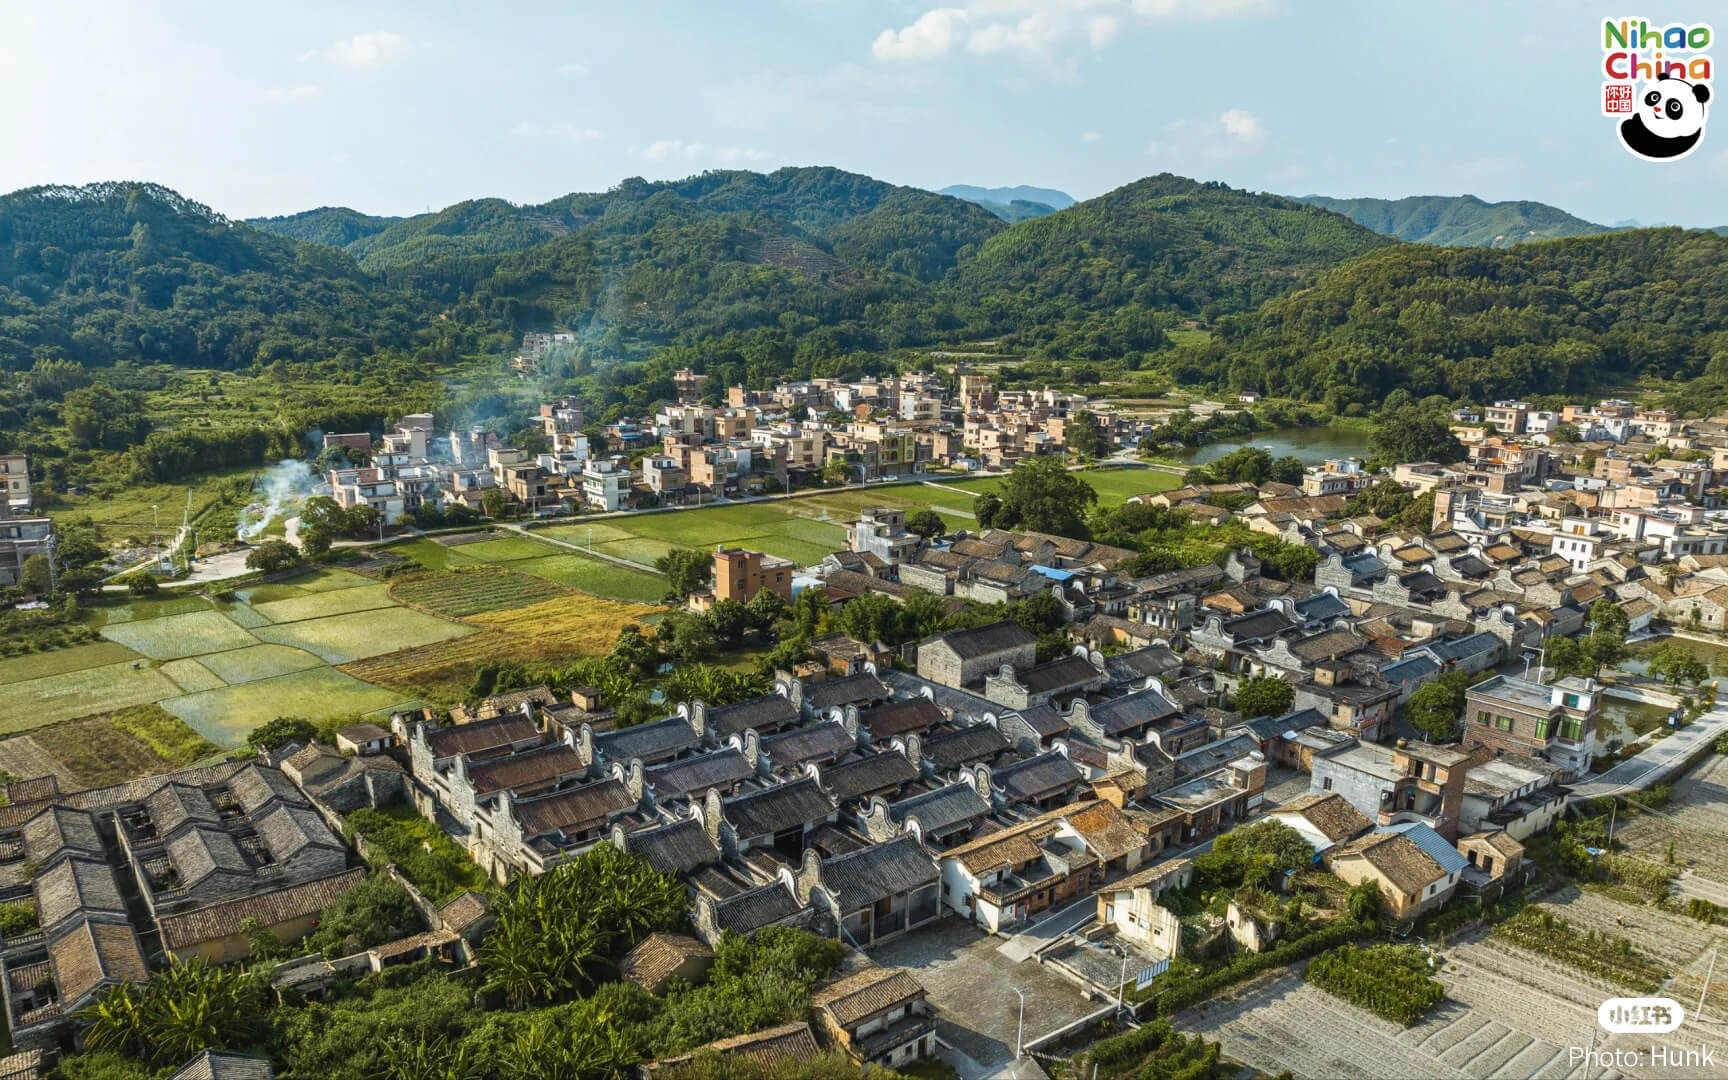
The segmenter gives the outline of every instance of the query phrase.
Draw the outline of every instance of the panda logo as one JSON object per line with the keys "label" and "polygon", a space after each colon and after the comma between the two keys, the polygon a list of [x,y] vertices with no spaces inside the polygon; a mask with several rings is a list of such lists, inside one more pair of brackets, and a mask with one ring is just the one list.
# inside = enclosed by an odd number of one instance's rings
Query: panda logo
{"label": "panda logo", "polygon": [[1635,156],[1651,161],[1674,161],[1685,157],[1695,149],[1703,135],[1710,92],[1707,85],[1690,83],[1663,75],[1656,81],[1646,82],[1642,91],[1635,97],[1633,113],[1619,125],[1621,143]]}

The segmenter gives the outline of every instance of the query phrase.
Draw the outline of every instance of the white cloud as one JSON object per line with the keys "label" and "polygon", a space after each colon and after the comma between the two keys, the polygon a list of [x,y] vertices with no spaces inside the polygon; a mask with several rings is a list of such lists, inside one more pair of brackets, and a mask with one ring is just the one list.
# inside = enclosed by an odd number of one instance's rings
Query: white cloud
{"label": "white cloud", "polygon": [[674,139],[661,139],[643,146],[632,145],[629,150],[646,161],[698,160],[726,164],[740,164],[768,160],[772,155],[767,151],[751,147],[717,146],[698,141],[690,141]]}
{"label": "white cloud", "polygon": [[1075,43],[1097,50],[1105,48],[1119,35],[1124,17],[1168,21],[1232,17],[1270,8],[1276,0],[967,0],[964,7],[931,8],[905,27],[883,29],[874,40],[871,53],[879,61],[930,61],[960,50],[982,55],[1014,53],[1033,58],[1048,58],[1053,52]]}
{"label": "white cloud", "polygon": [[277,100],[303,100],[311,98],[317,95],[320,88],[315,84],[301,84],[290,86],[269,88],[265,93],[269,98]]}
{"label": "white cloud", "polygon": [[324,52],[325,57],[334,64],[355,69],[368,69],[382,66],[393,61],[404,52],[407,43],[400,35],[389,31],[375,31],[355,35],[332,43]]}
{"label": "white cloud", "polygon": [[1097,143],[1101,138],[1101,134],[1096,131],[1086,131],[1081,133],[1080,138],[1083,143]]}
{"label": "white cloud", "polygon": [[965,10],[953,8],[938,8],[925,13],[911,24],[899,30],[885,29],[875,38],[871,52],[879,60],[925,60],[945,55],[952,48],[969,16]]}
{"label": "white cloud", "polygon": [[556,70],[558,75],[568,78],[578,76],[586,73],[587,69],[586,65],[580,62],[571,61],[560,65]]}
{"label": "white cloud", "polygon": [[1264,133],[1263,125],[1257,117],[1245,110],[1239,109],[1230,109],[1222,113],[1219,118],[1227,135],[1246,141],[1258,140]]}
{"label": "white cloud", "polygon": [[511,129],[511,135],[518,138],[541,140],[587,141],[600,138],[603,134],[598,129],[565,123],[545,124],[524,120],[515,124]]}

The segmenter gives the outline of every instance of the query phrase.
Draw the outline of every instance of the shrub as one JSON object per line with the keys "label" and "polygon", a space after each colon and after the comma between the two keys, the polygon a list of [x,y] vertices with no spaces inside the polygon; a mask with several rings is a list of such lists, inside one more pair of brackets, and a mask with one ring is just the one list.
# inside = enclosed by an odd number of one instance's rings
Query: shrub
{"label": "shrub", "polygon": [[144,571],[137,571],[118,580],[124,583],[130,595],[136,597],[147,597],[155,595],[160,591],[160,587],[154,576]]}
{"label": "shrub", "polygon": [[1358,922],[1346,922],[1331,925],[1298,938],[1288,939],[1263,952],[1241,954],[1225,965],[1198,977],[1175,984],[1162,991],[1157,1000],[1157,1016],[1167,1017],[1197,1002],[1207,999],[1227,987],[1268,970],[1283,966],[1371,934],[1375,929],[1372,925]]}
{"label": "shrub", "polygon": [[1440,983],[1429,976],[1427,957],[1418,947],[1406,945],[1377,945],[1364,948],[1353,945],[1345,945],[1335,951],[1317,956],[1308,967],[1307,979],[1324,990],[1389,1020],[1409,1026],[1442,1000],[1445,992]]}
{"label": "shrub", "polygon": [[1219,1066],[1219,1043],[1210,1043],[1198,1036],[1188,1036],[1175,1032],[1166,1021],[1156,1020],[1132,1031],[1096,1042],[1074,1063],[1072,1075],[1089,1078],[1095,1074],[1101,1078],[1150,1077],[1181,1077],[1187,1080],[1211,1080],[1233,1074]]}
{"label": "shrub", "polygon": [[421,817],[411,808],[398,806],[381,810],[359,809],[345,817],[345,831],[365,837],[369,857],[375,864],[385,862],[394,863],[404,876],[436,903],[442,903],[467,889],[484,890],[490,884],[483,872],[439,827]]}
{"label": "shrub", "polygon": [[38,915],[35,905],[29,902],[12,902],[0,905],[0,939],[10,939],[26,935],[39,929]]}
{"label": "shrub", "polygon": [[1493,931],[1494,935],[1530,952],[1547,957],[1586,973],[1643,993],[1655,991],[1667,973],[1660,965],[1634,948],[1630,940],[1622,936],[1591,930],[1581,933],[1566,920],[1542,908],[1530,907],[1500,923]]}
{"label": "shrub", "polygon": [[261,543],[246,556],[245,565],[249,569],[267,572],[272,572],[293,567],[301,561],[300,553],[284,540],[270,539]]}

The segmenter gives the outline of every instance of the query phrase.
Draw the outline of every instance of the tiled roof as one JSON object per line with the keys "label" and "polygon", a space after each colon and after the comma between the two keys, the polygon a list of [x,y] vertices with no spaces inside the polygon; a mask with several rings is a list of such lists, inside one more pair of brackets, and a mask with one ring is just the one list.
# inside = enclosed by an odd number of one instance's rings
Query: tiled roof
{"label": "tiled roof", "polygon": [[685,935],[663,932],[656,932],[649,935],[620,961],[618,971],[622,979],[648,989],[658,988],[689,960],[712,959],[713,951],[697,939]]}
{"label": "tiled roof", "polygon": [[876,676],[868,672],[836,679],[831,678],[815,683],[806,683],[802,688],[803,701],[818,711],[852,704],[861,706],[868,702],[887,700],[891,695],[889,688]]}
{"label": "tiled roof", "polygon": [[634,808],[636,804],[621,781],[612,779],[570,788],[548,794],[519,799],[514,802],[514,810],[525,837],[534,837],[556,832],[575,834],[602,827],[612,815]]}
{"label": "tiled roof", "polygon": [[646,829],[629,834],[629,850],[646,858],[655,870],[662,872],[687,872],[718,861],[720,853],[708,836],[701,821],[694,818],[686,818],[675,822]]}
{"label": "tiled roof", "polygon": [[971,660],[1012,649],[1034,645],[1036,641],[1034,635],[1016,622],[1005,620],[984,626],[948,632],[938,636],[936,640],[946,644],[961,660]]}
{"label": "tiled roof", "polygon": [[783,883],[774,882],[763,886],[747,890],[714,902],[716,921],[721,929],[740,934],[748,934],[791,917],[802,911],[803,907]]}
{"label": "tiled roof", "polygon": [[841,1029],[850,1029],[883,1012],[924,996],[925,988],[909,973],[901,969],[873,966],[813,990],[810,999],[812,1006],[825,1011]]}
{"label": "tiled roof", "polygon": [[1065,787],[1079,782],[1083,778],[1066,757],[1055,749],[1030,758],[992,770],[992,784],[1002,788],[1010,801],[1030,801],[1046,797]]}
{"label": "tiled roof", "polygon": [[1399,833],[1375,832],[1352,841],[1334,851],[1333,860],[1361,857],[1373,866],[1401,892],[1408,896],[1418,896],[1432,883],[1445,876],[1439,864],[1411,839]]}
{"label": "tiled roof", "polygon": [[1404,822],[1377,828],[1378,832],[1401,834],[1413,841],[1448,874],[1460,872],[1467,864],[1467,859],[1449,842],[1430,826],[1420,822]]}
{"label": "tiled roof", "polygon": [[904,701],[876,706],[862,712],[860,716],[861,723],[874,739],[883,740],[909,732],[927,730],[946,719],[941,709],[931,699],[914,697]]}
{"label": "tiled roof", "polygon": [[946,772],[969,763],[994,757],[1010,749],[1010,743],[998,728],[989,724],[977,724],[922,739],[920,751],[923,756],[929,758],[937,772]]}
{"label": "tiled roof", "polygon": [[87,854],[100,859],[105,859],[104,849],[92,813],[60,805],[54,805],[43,809],[24,826],[25,848],[29,858],[38,863],[44,863],[62,851]]}
{"label": "tiled roof", "polygon": [[787,1062],[808,1062],[820,1056],[822,1052],[807,1022],[795,1021],[756,1032],[723,1039],[707,1044],[707,1048],[724,1055],[744,1057],[761,1066],[778,1069]]}
{"label": "tiled roof", "polygon": [[204,1050],[194,1057],[171,1076],[168,1080],[273,1080],[275,1073],[269,1061],[263,1058],[225,1051]]}
{"label": "tiled roof", "polygon": [[942,859],[955,859],[973,875],[978,875],[1001,866],[1025,864],[1037,859],[1043,854],[1037,842],[1055,833],[1058,827],[1054,821],[1039,819],[979,838],[950,849],[943,853]]}
{"label": "tiled roof", "polygon": [[820,776],[822,786],[837,800],[846,801],[870,794],[896,790],[918,778],[920,772],[903,754],[892,751],[884,751],[822,769]]}
{"label": "tiled roof", "polygon": [[1088,706],[1087,714],[1106,735],[1113,735],[1177,714],[1179,709],[1155,690],[1149,688],[1096,705]]}
{"label": "tiled roof", "polygon": [[720,708],[709,709],[706,714],[707,728],[722,737],[741,733],[749,727],[759,731],[786,726],[798,722],[799,711],[788,698],[776,693],[768,693]]}
{"label": "tiled roof", "polygon": [[461,754],[473,754],[518,742],[538,738],[539,732],[532,721],[517,713],[434,730],[427,732],[427,743],[434,758],[446,758]]}
{"label": "tiled roof", "polygon": [[1146,848],[1148,840],[1115,805],[1102,800],[1078,807],[1065,807],[1044,816],[1059,816],[1078,832],[1101,860],[1108,861],[1123,857]]}
{"label": "tiled roof", "polygon": [[561,742],[474,764],[468,769],[468,778],[476,796],[484,796],[500,790],[531,786],[578,774],[584,771],[580,757],[572,747]]}
{"label": "tiled roof", "polygon": [[1288,813],[1300,815],[1327,838],[1335,843],[1354,837],[1371,827],[1372,823],[1338,793],[1316,793],[1300,797],[1278,807],[1276,813]]}
{"label": "tiled roof", "polygon": [[622,728],[594,735],[593,741],[596,753],[612,761],[627,761],[634,756],[648,759],[697,747],[701,740],[687,721],[681,717],[675,716],[656,722]]}
{"label": "tiled roof", "polygon": [[829,721],[795,729],[764,738],[760,743],[761,752],[768,756],[775,768],[782,768],[841,754],[855,748],[857,744],[855,737],[840,723]]}
{"label": "tiled roof", "polygon": [[490,904],[483,895],[473,890],[466,890],[437,909],[439,917],[447,929],[460,932],[491,912]]}
{"label": "tiled roof", "polygon": [[755,770],[740,751],[728,748],[671,762],[645,770],[645,781],[659,800],[675,799],[690,795],[699,795],[712,788],[727,788],[753,775]]}
{"label": "tiled roof", "polygon": [[822,792],[813,779],[806,778],[724,800],[722,813],[740,838],[745,838],[776,833],[802,825],[812,824],[823,819],[834,811],[834,803]]}
{"label": "tiled roof", "polygon": [[889,817],[895,821],[917,820],[923,832],[940,834],[963,822],[984,817],[989,813],[990,804],[969,785],[964,783],[953,783],[888,805]]}
{"label": "tiled roof", "polygon": [[61,861],[37,876],[33,884],[39,923],[45,929],[53,929],[64,919],[80,912],[98,912],[126,916],[126,907],[113,872],[107,864],[80,857],[73,857]]}
{"label": "tiled roof", "polygon": [[291,780],[278,769],[252,763],[238,770],[229,781],[229,786],[236,800],[248,814],[253,814],[273,799],[300,804],[305,804],[305,796]]}
{"label": "tiled roof", "polygon": [[1047,663],[1036,665],[1019,676],[1020,683],[1031,693],[1047,693],[1076,688],[1102,679],[1102,673],[1085,659],[1074,655],[1069,655]]}
{"label": "tiled roof", "polygon": [[60,1000],[68,1007],[75,1007],[85,995],[107,981],[148,981],[149,972],[134,932],[128,924],[86,920],[54,940],[48,947]]}
{"label": "tiled roof", "polygon": [[902,835],[886,842],[876,844],[824,861],[821,865],[821,880],[843,912],[852,911],[900,893],[909,892],[936,882],[939,875],[937,865],[914,836]]}
{"label": "tiled roof", "polygon": [[240,932],[240,925],[246,918],[255,918],[261,926],[270,927],[312,914],[324,908],[366,878],[367,872],[362,866],[340,874],[271,892],[222,902],[187,912],[159,917],[159,926],[164,948],[175,950]]}
{"label": "tiled roof", "polygon": [[1016,714],[1043,739],[1064,733],[1069,730],[1070,725],[1053,706],[1042,705],[1017,711]]}

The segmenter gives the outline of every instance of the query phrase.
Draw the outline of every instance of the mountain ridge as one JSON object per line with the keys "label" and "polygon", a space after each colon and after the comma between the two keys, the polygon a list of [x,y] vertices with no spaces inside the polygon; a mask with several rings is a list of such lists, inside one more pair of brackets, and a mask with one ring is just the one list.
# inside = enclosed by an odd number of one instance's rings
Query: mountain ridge
{"label": "mountain ridge", "polygon": [[1396,199],[1365,198],[1345,199],[1313,194],[1294,198],[1341,214],[1375,231],[1410,242],[1449,246],[1505,247],[1524,242],[1613,231],[1613,227],[1592,223],[1548,204],[1525,200],[1488,202],[1470,194],[1455,196],[1409,196]]}

